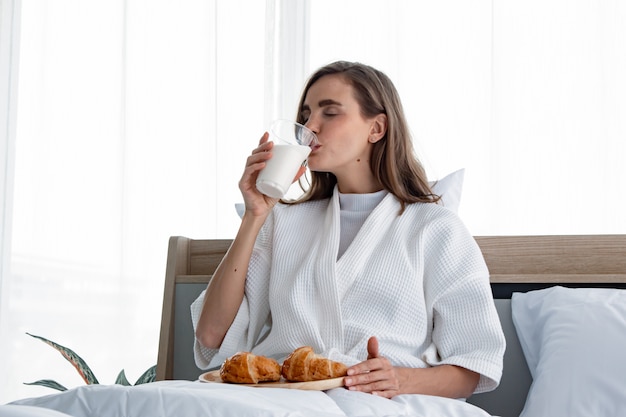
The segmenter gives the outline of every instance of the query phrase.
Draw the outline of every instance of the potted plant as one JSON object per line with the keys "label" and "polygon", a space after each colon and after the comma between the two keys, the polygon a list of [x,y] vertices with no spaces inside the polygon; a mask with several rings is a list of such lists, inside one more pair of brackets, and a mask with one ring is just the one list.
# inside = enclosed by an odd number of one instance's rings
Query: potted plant
{"label": "potted plant", "polygon": [[[63,357],[73,365],[87,385],[100,384],[90,368],[83,359],[72,350],[40,336],[27,333],[30,336],[40,340],[59,351]],[[24,383],[27,385],[38,385],[47,387],[66,392],[67,388],[54,380],[44,379],[29,383]],[[144,372],[135,383],[135,385],[154,382],[156,375],[156,364]],[[119,384],[127,386],[133,385],[128,380],[122,368],[116,379],[115,384]]]}

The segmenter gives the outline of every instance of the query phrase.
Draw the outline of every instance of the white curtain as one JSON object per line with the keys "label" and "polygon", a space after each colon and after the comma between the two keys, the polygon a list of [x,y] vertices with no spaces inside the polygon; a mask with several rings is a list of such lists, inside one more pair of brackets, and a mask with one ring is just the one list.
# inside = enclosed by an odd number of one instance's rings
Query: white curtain
{"label": "white curtain", "polygon": [[[12,199],[12,184],[14,159],[16,100],[16,81],[19,44],[17,34],[19,30],[19,2],[10,0],[0,0],[0,203],[0,349],[0,358],[4,358],[10,353],[10,346],[4,342],[9,340],[10,335],[9,326],[10,320],[9,303],[11,291],[11,278],[9,274],[9,267],[11,254],[10,247]],[[8,375],[9,361],[2,359],[0,363],[0,375]],[[4,387],[0,385],[0,393],[4,392]],[[0,404],[3,399],[0,394]]]}
{"label": "white curtain", "polygon": [[10,256],[4,262],[7,267],[8,295],[3,288],[3,363],[7,368],[0,379],[0,401],[52,392],[48,389],[21,384],[49,377],[69,387],[82,383],[74,369],[49,347],[27,336],[25,332],[41,335],[74,349],[92,368],[101,383],[111,383],[123,367],[131,383],[156,362],[167,240],[170,235],[197,237],[228,237],[237,218],[232,204],[238,199],[237,183],[245,158],[264,130],[263,97],[264,83],[265,3],[256,1],[206,0],[166,1],[22,0],[20,52],[12,230]]}
{"label": "white curtain", "polygon": [[[459,168],[467,168],[460,214],[474,234],[626,233],[626,200],[621,192],[626,174],[621,161],[626,154],[626,5],[619,1],[492,1],[270,0],[186,0],[174,3],[162,0],[21,0],[0,0],[0,101],[3,154],[2,292],[0,300],[0,403],[53,391],[21,384],[48,377],[71,387],[82,383],[73,369],[52,349],[24,334],[40,334],[74,349],[90,364],[101,383],[112,383],[122,367],[131,382],[156,361],[167,240],[172,234],[200,238],[232,238],[239,223],[233,205],[240,200],[237,184],[246,157],[273,118],[295,116],[295,106],[307,75],[316,68],[335,59],[359,60],[381,68],[394,80],[402,97],[420,156],[433,180]],[[21,19],[9,19],[20,8]]]}
{"label": "white curtain", "polygon": [[626,198],[623,193],[626,181],[626,165],[622,162],[626,156],[626,3],[619,0],[597,2],[592,0],[521,1],[494,2],[493,39],[492,143],[491,152],[492,176],[496,177],[493,216],[494,227],[504,233],[523,234],[553,233],[558,234],[626,233]]}
{"label": "white curtain", "polygon": [[626,181],[626,166],[621,162],[626,156],[626,5],[623,1],[566,0],[496,1],[429,1],[316,0],[311,3],[310,62],[312,69],[334,59],[364,60],[386,71],[399,89],[420,155],[431,177],[438,178],[459,168],[467,168],[460,213],[474,234],[561,234],[626,233],[626,199],[621,191]]}

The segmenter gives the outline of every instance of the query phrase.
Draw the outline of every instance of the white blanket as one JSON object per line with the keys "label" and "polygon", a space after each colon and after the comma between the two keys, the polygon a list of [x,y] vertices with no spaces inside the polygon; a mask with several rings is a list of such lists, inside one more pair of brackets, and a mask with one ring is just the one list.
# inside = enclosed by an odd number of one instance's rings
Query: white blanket
{"label": "white blanket", "polygon": [[[400,395],[391,400],[367,394],[348,391],[342,387],[324,392],[277,388],[257,388],[223,384],[182,381],[161,381],[132,387],[117,385],[94,385],[77,387],[61,393],[16,401],[10,404],[41,407],[58,411],[74,417],[190,417],[194,416],[213,417],[270,417],[275,416],[288,417],[337,417],[341,416],[362,417],[405,416],[470,417],[489,417],[486,412],[468,403],[462,401],[422,395]],[[35,417],[39,414],[30,414]]]}

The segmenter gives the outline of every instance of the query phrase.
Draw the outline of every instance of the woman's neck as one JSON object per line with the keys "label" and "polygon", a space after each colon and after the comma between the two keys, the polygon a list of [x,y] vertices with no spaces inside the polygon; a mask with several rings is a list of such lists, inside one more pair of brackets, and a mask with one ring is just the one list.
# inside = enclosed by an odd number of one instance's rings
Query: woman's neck
{"label": "woman's neck", "polygon": [[373,193],[383,189],[382,183],[378,182],[370,171],[369,175],[336,176],[338,189],[342,194],[360,194]]}

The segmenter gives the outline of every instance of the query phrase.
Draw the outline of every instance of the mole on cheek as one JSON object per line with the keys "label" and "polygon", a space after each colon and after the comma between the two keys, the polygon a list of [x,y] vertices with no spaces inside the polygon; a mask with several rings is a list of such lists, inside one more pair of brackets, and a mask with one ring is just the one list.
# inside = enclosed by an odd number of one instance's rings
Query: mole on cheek
{"label": "mole on cheek", "polygon": [[360,162],[361,161],[360,157],[358,160],[357,158],[357,162]]}

